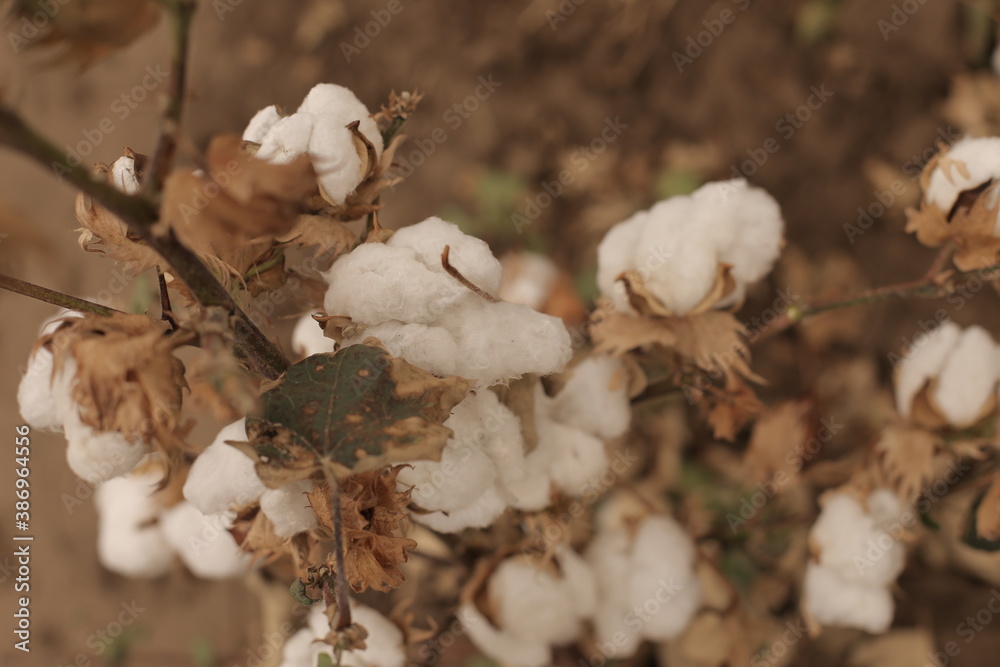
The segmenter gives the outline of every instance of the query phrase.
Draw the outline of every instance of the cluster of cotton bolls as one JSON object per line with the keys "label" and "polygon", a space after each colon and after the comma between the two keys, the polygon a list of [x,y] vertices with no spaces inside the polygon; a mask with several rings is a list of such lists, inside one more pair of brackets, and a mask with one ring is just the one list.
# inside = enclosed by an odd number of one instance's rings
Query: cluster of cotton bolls
{"label": "cluster of cotton bolls", "polygon": [[467,528],[487,528],[509,507],[525,511],[540,511],[551,504],[553,488],[569,496],[580,496],[609,465],[604,442],[622,435],[630,424],[630,407],[621,364],[610,357],[591,357],[575,366],[563,389],[553,398],[546,396],[539,385],[536,390],[534,422],[538,438],[536,447],[526,454],[520,419],[489,390],[474,391],[456,407],[445,425],[455,432],[444,449],[440,461],[412,461],[396,478],[401,485],[413,487],[412,501],[430,513],[413,515],[415,520],[439,532],[457,532]]}
{"label": "cluster of cotton bolls", "polygon": [[109,480],[98,487],[94,497],[99,518],[98,529],[98,553],[101,563],[109,570],[129,577],[150,578],[161,576],[168,572],[175,553],[192,573],[204,579],[221,579],[239,576],[245,572],[250,562],[250,556],[241,550],[227,528],[226,521],[219,517],[206,516],[185,501],[168,508],[162,507],[153,496],[161,476],[157,473],[141,473]]}
{"label": "cluster of cotton bolls", "polygon": [[[18,403],[21,415],[29,425],[38,430],[62,431],[67,439],[66,455],[69,466],[75,474],[93,485],[133,470],[151,450],[150,442],[130,441],[119,432],[99,432],[83,422],[80,415],[80,407],[72,397],[76,376],[76,363],[70,356],[56,374],[54,367],[54,357],[51,350],[39,346],[29,358],[27,370],[18,387]],[[43,326],[40,335],[53,333],[64,318],[80,317],[79,313],[64,311]]]}
{"label": "cluster of cotton bolls", "polygon": [[[976,189],[994,179],[1000,179],[1000,138],[995,137],[987,138],[964,138],[954,143],[938,160],[931,173],[924,195],[925,200],[947,215],[951,212],[963,192]],[[1000,215],[993,229],[993,234],[1000,234]]]}
{"label": "cluster of cotton bolls", "polygon": [[691,538],[673,518],[667,515],[651,514],[637,517],[630,513],[623,496],[612,497],[598,515],[598,533],[585,552],[586,559],[596,576],[598,596],[601,601],[594,618],[595,636],[607,660],[626,658],[634,654],[643,640],[670,641],[683,632],[701,605],[702,589],[695,571],[695,547]]}
{"label": "cluster of cotton bolls", "polygon": [[516,556],[505,559],[494,570],[486,585],[487,606],[492,610],[495,623],[486,617],[473,602],[465,602],[456,612],[474,644],[487,655],[502,663],[522,667],[540,667],[551,663],[551,647],[570,644],[580,636],[585,621],[592,617],[599,606],[594,574],[584,560],[569,548],[563,547],[556,550],[555,561],[558,569],[523,556]]}
{"label": "cluster of cotton bolls", "polygon": [[245,420],[241,419],[223,428],[209,446],[194,462],[183,489],[184,497],[191,506],[202,514],[229,525],[237,510],[259,502],[262,512],[271,521],[276,536],[287,538],[317,527],[317,520],[305,494],[314,490],[312,481],[304,480],[289,483],[278,489],[268,489],[259,479],[252,460],[242,452],[226,443],[226,441],[247,441]]}
{"label": "cluster of cotton bolls", "polygon": [[[351,600],[351,619],[365,628],[368,634],[365,640],[366,648],[342,653],[340,664],[349,667],[402,667],[407,660],[403,632],[393,623],[375,610]],[[322,654],[333,658],[333,647],[320,641],[330,633],[329,620],[325,614],[325,605],[316,602],[310,610],[307,624],[285,643],[280,667],[316,667]]]}
{"label": "cluster of cotton bolls", "polygon": [[898,364],[895,380],[896,405],[900,414],[908,418],[913,414],[915,401],[926,388],[926,398],[931,408],[955,428],[963,428],[974,424],[995,406],[998,371],[996,359],[1000,359],[1000,351],[991,335],[980,326],[972,326],[964,330],[952,322],[945,322],[919,339]]}
{"label": "cluster of cotton bolls", "polygon": [[[621,275],[634,271],[647,290],[672,314],[681,315],[697,309],[729,306],[740,302],[748,285],[764,277],[771,269],[780,252],[784,225],[778,203],[767,193],[739,179],[733,181],[708,183],[689,196],[677,196],[660,202],[611,228],[598,247],[598,286],[603,294],[611,299],[618,310],[632,312]],[[714,303],[706,303],[719,279],[721,265],[729,266],[734,289]]]}
{"label": "cluster of cotton bolls", "polygon": [[366,329],[341,343],[345,346],[364,342],[370,335],[380,340],[392,354],[437,375],[457,375],[478,381],[483,388],[530,373],[544,375],[561,370],[571,357],[570,335],[561,321],[521,305],[490,300],[468,288],[443,268],[441,255],[447,245],[450,249],[449,262],[462,276],[489,296],[499,293],[503,269],[485,242],[465,234],[455,225],[433,217],[398,231],[385,243],[365,243],[335,261],[325,277],[330,286],[323,302],[328,315],[345,316]]}
{"label": "cluster of cotton bolls", "polygon": [[317,174],[321,191],[326,199],[334,204],[342,204],[364,179],[369,167],[367,148],[360,144],[347,126],[355,121],[359,121],[358,131],[370,142],[378,160],[382,152],[382,139],[375,121],[364,104],[347,88],[334,84],[318,84],[311,89],[295,113],[284,117],[274,105],[261,109],[250,121],[243,134],[243,139],[260,145],[255,157],[276,164],[287,163],[302,155],[308,155]]}
{"label": "cluster of cotton bolls", "polygon": [[895,495],[887,489],[878,489],[867,497],[867,509],[848,493],[836,493],[829,497],[810,533],[811,544],[819,552],[817,561],[808,564],[804,581],[803,607],[819,625],[857,628],[873,633],[883,633],[891,626],[895,606],[889,589],[905,566],[905,548],[888,530],[898,525],[902,507]]}

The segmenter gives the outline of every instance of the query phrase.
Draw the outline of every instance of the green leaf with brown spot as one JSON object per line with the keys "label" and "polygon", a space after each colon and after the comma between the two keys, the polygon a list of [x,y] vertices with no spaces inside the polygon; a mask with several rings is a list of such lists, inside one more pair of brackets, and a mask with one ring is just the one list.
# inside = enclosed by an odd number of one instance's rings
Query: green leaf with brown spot
{"label": "green leaf with brown spot", "polygon": [[291,481],[308,477],[328,461],[339,476],[374,469],[388,464],[421,459],[439,460],[442,449],[453,432],[442,424],[449,416],[452,408],[465,397],[472,383],[460,377],[439,378],[392,355],[378,345],[353,345],[335,353],[314,355],[291,366],[274,387],[262,396],[260,413],[246,419],[250,443],[232,443],[257,461],[257,472],[266,485],[274,489]]}

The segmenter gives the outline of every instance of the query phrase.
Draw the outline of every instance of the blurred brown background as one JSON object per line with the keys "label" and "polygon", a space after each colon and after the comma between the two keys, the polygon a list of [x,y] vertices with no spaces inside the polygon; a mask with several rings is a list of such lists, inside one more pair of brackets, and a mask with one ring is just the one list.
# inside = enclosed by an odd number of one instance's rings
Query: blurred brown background
{"label": "blurred brown background", "polygon": [[[382,223],[399,227],[437,213],[488,239],[497,251],[523,246],[547,250],[576,275],[582,293],[592,295],[594,248],[604,229],[665,195],[685,191],[700,181],[732,177],[734,167],[778,198],[787,219],[790,253],[815,261],[835,255],[847,266],[835,278],[848,286],[876,285],[919,277],[934,254],[903,233],[903,205],[915,201],[915,161],[942,136],[997,130],[1000,114],[989,59],[994,39],[993,2],[929,0],[888,33],[895,5],[887,0],[775,0],[770,2],[677,0],[526,0],[436,3],[401,0],[402,10],[366,40],[357,36],[389,2],[220,0],[201,3],[195,26],[185,150],[190,156],[214,133],[239,132],[255,111],[271,102],[293,110],[312,85],[323,80],[347,85],[374,111],[391,91],[419,89],[426,97],[405,131],[412,139],[402,158],[422,162],[386,202]],[[93,505],[86,497],[68,512],[65,501],[78,492],[59,437],[33,434],[33,652],[29,658],[11,653],[12,580],[0,569],[0,665],[246,665],[261,639],[253,598],[237,584],[203,584],[182,573],[153,583],[131,582],[104,572],[96,562]],[[45,53],[14,53],[6,38],[0,46],[0,85],[6,101],[60,144],[96,143],[87,162],[112,162],[125,146],[150,153],[157,134],[158,89],[125,113],[118,99],[140,85],[148,70],[169,63],[165,24],[130,47],[81,72],[70,65],[48,66]],[[83,297],[117,289],[113,263],[77,249],[72,191],[43,169],[0,150],[0,199],[6,236],[0,243],[0,268],[15,276]],[[0,368],[6,369],[0,388],[0,545],[7,545],[13,528],[12,461],[18,378],[41,321],[56,310],[15,295],[0,292]],[[945,639],[963,612],[980,608],[989,590],[963,578],[936,576],[925,581],[911,575],[899,614],[911,621],[932,622]],[[877,357],[883,382],[891,370],[886,359],[941,303],[891,303],[861,311],[862,334],[850,344]],[[755,366],[785,396],[809,386],[814,369],[779,347]],[[510,215],[535,216],[530,204],[564,168],[574,173],[574,183],[518,235]],[[906,190],[853,244],[844,231],[895,182]],[[146,610],[102,656],[96,636],[132,600]],[[772,301],[775,288],[808,297],[811,287],[781,282],[794,267],[760,288],[740,314],[748,319]],[[987,289],[953,317],[960,323],[997,324],[995,293]],[[951,665],[993,665],[1000,642],[995,628]],[[808,102],[814,86],[833,95],[800,123],[782,119]],[[627,126],[602,150],[580,154],[614,118]],[[500,84],[483,100],[474,99],[480,77]],[[125,306],[143,284],[135,280],[115,296]],[[798,664],[820,664],[810,643]],[[445,132],[442,144],[428,139],[437,127]],[[109,118],[113,132],[93,134]]]}

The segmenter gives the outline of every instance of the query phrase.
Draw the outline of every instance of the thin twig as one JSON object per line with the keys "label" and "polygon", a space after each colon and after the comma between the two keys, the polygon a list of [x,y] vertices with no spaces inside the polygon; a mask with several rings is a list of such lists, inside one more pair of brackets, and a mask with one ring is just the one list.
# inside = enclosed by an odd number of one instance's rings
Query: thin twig
{"label": "thin twig", "polygon": [[334,474],[330,465],[324,463],[322,467],[327,484],[331,487],[332,501],[332,513],[334,540],[336,576],[336,601],[338,610],[337,623],[333,629],[338,632],[351,625],[351,613],[349,603],[348,583],[346,579],[345,562],[345,557],[339,483]]}
{"label": "thin twig", "polygon": [[498,299],[474,284],[458,271],[455,267],[451,265],[449,260],[450,246],[446,245],[441,256],[442,265],[446,272],[457,280],[464,286],[483,298],[493,303],[498,302]]}
{"label": "thin twig", "polygon": [[940,299],[948,296],[976,281],[982,282],[1000,277],[1000,262],[975,270],[956,273],[945,280],[939,281],[940,269],[950,256],[950,252],[946,247],[938,256],[928,272],[919,279],[873,289],[845,299],[816,301],[810,304],[794,305],[772,322],[772,324],[760,331],[754,342],[758,342],[771,337],[787,329],[807,317],[825,312],[878,302],[896,298]]}
{"label": "thin twig", "polygon": [[116,314],[123,314],[121,311],[46,288],[2,274],[0,274],[0,288],[74,311],[107,317]]}
{"label": "thin twig", "polygon": [[22,118],[9,109],[0,106],[0,142],[18,151],[40,164],[49,168],[123,220],[132,232],[162,256],[172,272],[186,284],[196,301],[205,306],[220,306],[235,316],[234,330],[237,352],[253,372],[268,379],[275,379],[288,368],[289,362],[278,349],[256,326],[236,303],[232,296],[198,257],[178,241],[171,229],[154,227],[159,218],[157,206],[147,198],[125,194],[106,182],[94,178],[88,170],[79,165],[71,165],[66,155],[24,122]]}
{"label": "thin twig", "polygon": [[196,7],[196,0],[159,0],[168,12],[170,18],[172,37],[171,71],[167,96],[167,104],[163,115],[161,131],[144,187],[144,191],[147,196],[154,198],[159,195],[165,180],[173,166],[176,153],[186,92],[188,61],[192,18]]}

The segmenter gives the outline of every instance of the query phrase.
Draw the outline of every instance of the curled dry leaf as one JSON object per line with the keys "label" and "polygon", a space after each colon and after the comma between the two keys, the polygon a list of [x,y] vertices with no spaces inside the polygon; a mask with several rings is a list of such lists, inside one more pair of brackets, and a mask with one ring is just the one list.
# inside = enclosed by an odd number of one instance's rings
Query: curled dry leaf
{"label": "curled dry leaf", "polygon": [[[783,402],[768,408],[755,423],[747,450],[743,456],[752,482],[774,479],[780,473],[792,484],[798,481],[803,462],[802,456],[811,431],[810,418],[813,404],[806,400]],[[787,488],[783,483],[778,490]]]}
{"label": "curled dry leaf", "polygon": [[318,270],[326,270],[338,257],[354,248],[359,242],[358,236],[347,228],[339,221],[330,217],[317,215],[301,215],[292,229],[277,240],[284,246],[313,249],[313,256]]}
{"label": "curled dry leaf", "polygon": [[188,341],[181,335],[165,335],[162,324],[145,316],[116,313],[108,317],[85,316],[68,320],[54,333],[42,338],[40,342],[53,350],[56,374],[72,358],[76,364],[76,381],[71,395],[79,407],[82,421],[98,431],[117,431],[131,441],[153,443],[175,463],[185,448],[178,422],[184,384],[184,367],[173,354],[174,349]]}
{"label": "curled dry leaf", "polygon": [[[97,60],[127,46],[158,23],[159,13],[158,3],[152,0],[89,0],[85,2],[60,2],[53,11],[52,3],[41,0],[15,0],[12,9],[12,18],[15,22],[30,21],[34,31],[9,32],[16,52],[22,47],[49,46],[57,48],[56,60],[75,60],[85,67]],[[40,26],[32,19],[40,13],[48,19]]]}

